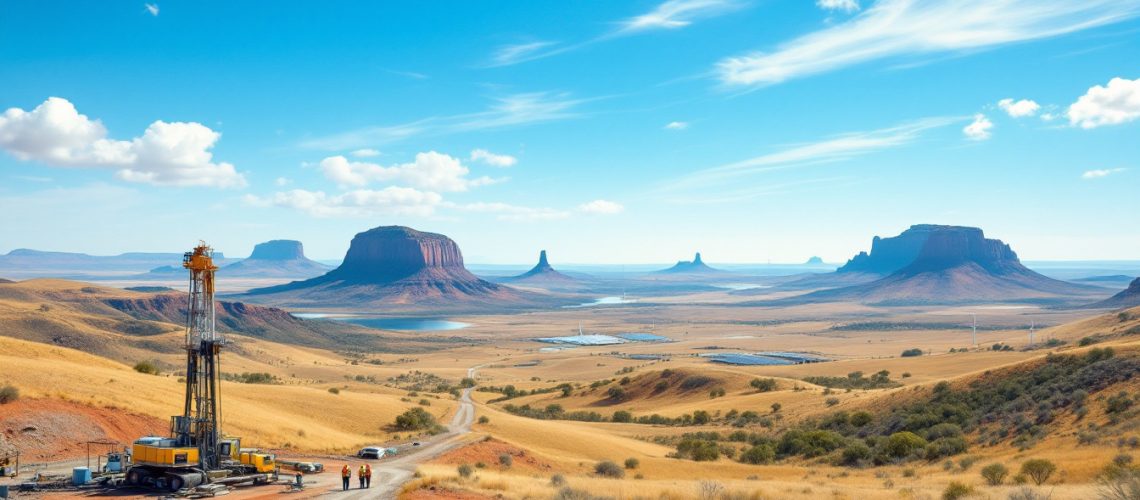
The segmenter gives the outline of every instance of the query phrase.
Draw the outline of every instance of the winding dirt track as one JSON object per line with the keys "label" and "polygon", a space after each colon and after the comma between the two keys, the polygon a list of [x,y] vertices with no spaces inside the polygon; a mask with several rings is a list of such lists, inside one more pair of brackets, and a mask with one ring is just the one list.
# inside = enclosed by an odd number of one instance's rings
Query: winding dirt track
{"label": "winding dirt track", "polygon": [[[395,498],[402,485],[412,478],[417,465],[423,462],[434,458],[463,444],[462,437],[470,432],[475,413],[474,404],[470,396],[472,389],[468,388],[461,393],[460,404],[448,427],[448,432],[434,437],[429,441],[425,442],[415,450],[391,459],[386,459],[373,466],[373,483],[371,488],[364,490],[357,489],[346,491],[341,490],[339,480],[320,497],[341,500],[348,500],[384,498]],[[474,378],[479,365],[468,369],[468,377]],[[352,484],[357,483],[354,477]]]}

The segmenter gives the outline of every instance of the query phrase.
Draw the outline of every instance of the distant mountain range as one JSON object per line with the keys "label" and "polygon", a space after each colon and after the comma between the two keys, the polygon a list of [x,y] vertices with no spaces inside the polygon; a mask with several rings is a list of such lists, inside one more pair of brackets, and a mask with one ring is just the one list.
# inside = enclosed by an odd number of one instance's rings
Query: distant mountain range
{"label": "distant mountain range", "polygon": [[1101,308],[1122,309],[1140,306],[1140,278],[1136,278],[1129,284],[1128,288],[1105,300],[1091,304],[1087,307],[1094,308]]}
{"label": "distant mountain range", "polygon": [[698,274],[703,275],[724,273],[725,271],[713,268],[703,262],[700,252],[696,252],[693,261],[679,261],[673,266],[664,270],[656,271],[656,274],[684,274],[689,275]]}
{"label": "distant mountain range", "polygon": [[542,288],[564,290],[574,290],[583,288],[583,284],[580,280],[557,271],[548,262],[546,250],[541,250],[537,264],[528,271],[522,274],[501,279],[500,281],[516,285],[531,286]]}

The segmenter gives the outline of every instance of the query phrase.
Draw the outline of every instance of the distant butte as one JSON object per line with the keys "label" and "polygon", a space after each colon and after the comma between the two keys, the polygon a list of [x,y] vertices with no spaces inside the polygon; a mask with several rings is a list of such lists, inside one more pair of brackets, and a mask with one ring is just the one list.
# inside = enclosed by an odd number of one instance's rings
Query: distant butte
{"label": "distant butte", "polygon": [[691,261],[680,261],[670,268],[658,271],[655,273],[664,274],[709,274],[722,273],[723,271],[710,267],[703,262],[700,252],[696,252],[694,259]]}
{"label": "distant butte", "polygon": [[1140,278],[1135,278],[1126,289],[1107,299],[1096,303],[1091,304],[1087,307],[1094,308],[1103,308],[1122,309],[1140,306]]}
{"label": "distant butte", "polygon": [[319,277],[266,288],[255,289],[248,292],[250,298],[284,304],[335,307],[370,305],[428,304],[455,305],[467,302],[491,301],[509,302],[521,298],[518,291],[480,279],[465,269],[459,246],[445,235],[418,231],[404,226],[381,226],[355,235],[341,265]]}
{"label": "distant butte", "polygon": [[569,283],[578,281],[576,279],[556,271],[548,262],[546,250],[540,250],[538,263],[531,269],[525,273],[509,278],[508,281],[518,283],[543,282],[551,282],[555,281]]}

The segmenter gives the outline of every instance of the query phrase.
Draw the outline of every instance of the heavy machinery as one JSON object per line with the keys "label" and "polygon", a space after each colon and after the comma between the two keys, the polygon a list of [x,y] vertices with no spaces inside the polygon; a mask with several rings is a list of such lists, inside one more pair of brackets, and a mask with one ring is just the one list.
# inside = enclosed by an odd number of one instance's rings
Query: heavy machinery
{"label": "heavy machinery", "polygon": [[219,388],[220,384],[220,353],[227,340],[215,330],[214,278],[217,268],[212,259],[212,249],[202,242],[192,251],[185,253],[182,266],[190,272],[190,282],[186,342],[187,359],[185,379],[184,414],[171,417],[171,437],[143,437],[134,442],[132,448],[133,464],[126,470],[125,483],[129,486],[144,486],[175,491],[208,483],[227,484],[250,483],[260,484],[277,480],[278,468],[273,455],[241,448],[240,438],[224,436],[220,428]]}

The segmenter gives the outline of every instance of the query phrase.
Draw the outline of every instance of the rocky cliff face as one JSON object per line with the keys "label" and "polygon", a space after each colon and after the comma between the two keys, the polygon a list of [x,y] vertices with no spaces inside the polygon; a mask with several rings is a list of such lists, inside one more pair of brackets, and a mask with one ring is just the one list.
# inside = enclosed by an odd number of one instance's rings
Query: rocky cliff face
{"label": "rocky cliff face", "polygon": [[577,280],[557,271],[548,263],[546,250],[540,251],[538,263],[531,269],[527,272],[510,278],[506,281],[518,283],[540,285],[547,284],[555,284],[564,285],[576,282]]}
{"label": "rocky cliff face", "polygon": [[423,232],[401,226],[384,226],[357,234],[353,239],[341,266],[328,274],[327,278],[356,283],[388,283],[428,270],[444,272],[459,280],[478,280],[465,269],[461,252],[457,244],[449,238],[439,234]]}
{"label": "rocky cliff face", "polygon": [[302,242],[294,240],[272,240],[267,242],[257,244],[254,248],[253,252],[247,260],[268,260],[272,261],[295,260],[305,259]]}

